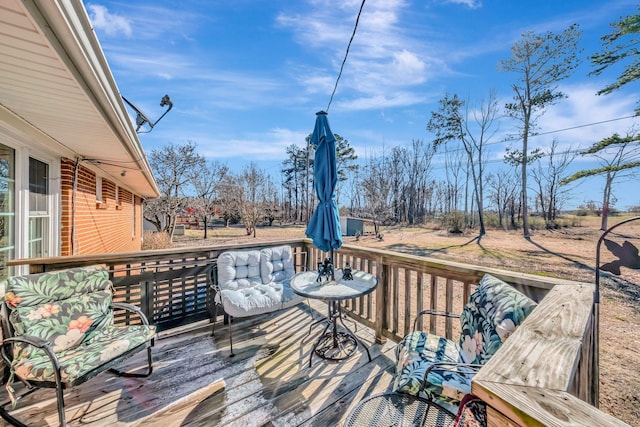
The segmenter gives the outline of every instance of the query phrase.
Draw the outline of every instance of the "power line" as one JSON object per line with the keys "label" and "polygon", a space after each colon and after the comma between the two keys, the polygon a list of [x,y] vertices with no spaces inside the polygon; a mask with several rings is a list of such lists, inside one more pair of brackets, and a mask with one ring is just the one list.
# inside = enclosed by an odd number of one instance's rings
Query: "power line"
{"label": "power line", "polygon": [[[555,130],[545,132],[537,133],[529,135],[529,137],[533,137],[540,136],[572,130],[592,126],[612,122],[626,119],[630,118],[639,117],[635,114],[632,115],[616,118],[595,122],[573,126],[571,127]],[[521,135],[517,137],[506,138],[499,142],[507,142],[521,139]]]}
{"label": "power line", "polygon": [[365,0],[363,0],[360,7],[355,23],[351,37],[347,46],[344,58],[341,65],[340,70],[335,83],[328,105],[325,110],[328,114],[331,103],[337,89],[338,83],[342,74],[344,66],[346,62],[349,52],[350,47],[355,36],[359,21],[365,2]]}

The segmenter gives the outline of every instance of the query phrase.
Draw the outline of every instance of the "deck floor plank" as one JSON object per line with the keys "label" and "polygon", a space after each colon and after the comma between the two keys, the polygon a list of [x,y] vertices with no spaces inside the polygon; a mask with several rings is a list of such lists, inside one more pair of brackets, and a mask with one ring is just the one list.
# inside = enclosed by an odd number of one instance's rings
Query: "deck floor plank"
{"label": "deck floor plank", "polygon": [[[148,378],[125,378],[105,373],[65,393],[67,421],[70,426],[103,426],[142,427],[159,425],[163,427],[232,426],[259,426],[338,425],[362,397],[387,390],[390,386],[394,361],[393,343],[374,344],[373,330],[358,324],[357,335],[371,352],[372,362],[368,361],[366,354],[360,345],[353,356],[341,362],[325,361],[314,355],[311,368],[307,365],[314,341],[324,326],[319,323],[309,335],[309,324],[325,315],[326,304],[312,300],[311,307],[305,303],[285,311],[235,320],[232,325],[235,357],[229,357],[229,331],[227,325],[216,325],[216,337],[211,337],[211,325],[205,322],[190,330],[183,328],[178,335],[163,333],[156,341],[153,349],[154,373]],[[19,403],[17,416],[35,426],[51,426],[58,425],[54,390],[39,390]],[[123,368],[137,368],[144,365],[146,354],[138,354],[127,361]],[[0,426],[9,425],[0,419]],[[349,320],[347,324],[353,330],[353,325]]]}

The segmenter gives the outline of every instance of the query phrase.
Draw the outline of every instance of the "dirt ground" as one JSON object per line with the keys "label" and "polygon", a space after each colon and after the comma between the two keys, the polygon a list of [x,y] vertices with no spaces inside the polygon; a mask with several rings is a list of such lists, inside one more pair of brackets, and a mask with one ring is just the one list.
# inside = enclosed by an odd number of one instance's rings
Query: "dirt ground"
{"label": "dirt ground", "polygon": [[[595,279],[596,247],[601,234],[599,218],[584,217],[580,226],[550,231],[533,231],[530,240],[523,239],[521,232],[490,230],[478,242],[476,234],[450,234],[440,229],[397,227],[382,229],[382,240],[366,234],[357,240],[353,237],[344,237],[345,243],[504,269],[593,283]],[[620,267],[620,275],[601,273],[600,336],[600,409],[632,425],[637,425],[640,415],[640,340],[638,332],[640,322],[640,263],[637,250],[640,246],[640,221],[619,227],[608,236],[613,243],[607,244],[616,254],[610,253],[605,244],[601,245],[601,266],[609,263],[615,269],[622,248],[627,247],[632,249],[627,256],[635,263],[634,268]],[[203,231],[187,230],[186,236],[174,238],[176,246],[196,246],[273,240],[304,237],[304,226],[275,226],[258,228],[256,237],[246,236],[243,227],[218,228],[210,229],[206,240],[202,239]],[[608,226],[616,224],[622,218],[612,218]]]}

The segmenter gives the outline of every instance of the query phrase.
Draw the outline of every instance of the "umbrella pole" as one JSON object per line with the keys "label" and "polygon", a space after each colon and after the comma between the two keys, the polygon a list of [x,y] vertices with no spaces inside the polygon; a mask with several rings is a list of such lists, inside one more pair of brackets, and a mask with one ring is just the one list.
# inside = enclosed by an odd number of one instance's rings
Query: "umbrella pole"
{"label": "umbrella pole", "polygon": [[335,275],[334,273],[335,269],[334,254],[334,250],[332,246],[330,249],[331,271],[331,280],[334,281],[335,281]]}

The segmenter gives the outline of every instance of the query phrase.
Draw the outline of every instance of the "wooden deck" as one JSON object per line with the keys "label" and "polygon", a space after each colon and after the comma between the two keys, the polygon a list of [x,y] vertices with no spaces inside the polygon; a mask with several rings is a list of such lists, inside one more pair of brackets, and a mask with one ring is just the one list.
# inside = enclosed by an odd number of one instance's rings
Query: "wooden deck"
{"label": "wooden deck", "polygon": [[[359,324],[356,333],[371,352],[371,363],[360,346],[353,356],[343,362],[329,362],[314,356],[312,366],[308,366],[310,352],[315,339],[325,326],[318,324],[308,336],[312,311],[316,320],[326,314],[326,305],[311,300],[311,308],[305,303],[285,311],[234,321],[234,343],[235,357],[229,358],[228,328],[220,323],[216,330],[216,337],[210,337],[211,325],[204,322],[189,330],[168,331],[157,338],[154,349],[154,372],[148,379],[125,378],[105,373],[70,391],[65,395],[67,420],[71,426],[263,426],[334,426],[342,423],[352,408],[365,396],[389,389],[394,368],[393,342],[389,341],[384,345],[374,344],[374,331]],[[54,390],[39,390],[19,403],[20,417],[35,426],[58,425]],[[128,360],[127,366],[143,366],[143,353]]]}

